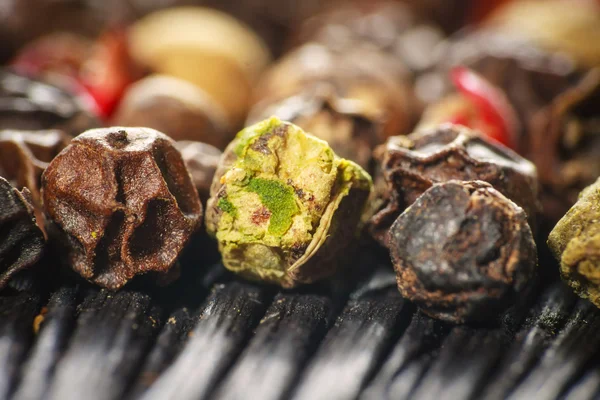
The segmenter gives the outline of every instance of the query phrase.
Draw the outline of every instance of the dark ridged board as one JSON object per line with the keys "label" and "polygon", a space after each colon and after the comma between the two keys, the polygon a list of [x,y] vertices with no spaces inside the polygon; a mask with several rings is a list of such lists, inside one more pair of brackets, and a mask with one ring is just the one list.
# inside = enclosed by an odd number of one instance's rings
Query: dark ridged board
{"label": "dark ridged board", "polygon": [[147,281],[115,293],[68,280],[64,283],[28,283],[28,275],[0,295],[0,399],[101,399],[354,399],[591,399],[600,397],[600,310],[573,295],[562,282],[546,283],[508,312],[495,324],[487,326],[455,326],[430,319],[400,297],[389,264],[366,260],[366,272],[340,277],[331,282],[288,291],[244,281],[229,274],[220,265],[204,266],[191,259],[180,281],[169,288],[146,287]]}

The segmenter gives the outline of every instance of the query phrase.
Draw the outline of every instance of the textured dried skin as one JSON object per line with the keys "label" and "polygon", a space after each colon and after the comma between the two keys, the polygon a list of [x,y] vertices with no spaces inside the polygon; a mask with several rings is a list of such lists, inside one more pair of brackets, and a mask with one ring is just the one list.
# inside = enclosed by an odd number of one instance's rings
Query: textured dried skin
{"label": "textured dried skin", "polygon": [[210,188],[222,154],[220,150],[210,145],[201,142],[185,141],[179,141],[174,145],[180,152],[188,170],[192,176],[192,181],[198,192],[202,203],[205,205],[210,195]]}
{"label": "textured dried skin", "polygon": [[510,305],[517,295],[525,290],[534,275],[537,262],[535,243],[524,211],[486,183],[481,181],[451,181],[435,185],[428,190],[393,223],[390,229],[390,252],[397,275],[397,280],[400,291],[404,297],[416,303],[426,313],[435,318],[456,323],[491,320]]}
{"label": "textured dried skin", "polygon": [[388,229],[395,219],[425,191],[434,184],[451,180],[479,180],[487,182],[517,204],[525,209],[530,221],[531,226],[535,226],[535,216],[539,211],[537,173],[534,165],[503,146],[495,144],[475,131],[457,125],[443,124],[431,130],[419,131],[405,137],[391,137],[386,144],[377,149],[378,172],[375,182],[375,190],[376,200],[371,203],[374,215],[369,222],[369,229],[374,238],[386,246]]}
{"label": "textured dried skin", "polygon": [[124,126],[144,126],[158,130],[166,134],[176,141],[185,140],[201,141],[222,149],[227,145],[232,138],[231,122],[227,118],[220,106],[199,88],[192,84],[183,80],[167,76],[155,75],[141,80],[130,87],[121,102],[113,121],[115,125]]}
{"label": "textured dried skin", "polygon": [[40,188],[41,176],[49,163],[68,143],[70,138],[61,131],[57,130],[37,131],[25,131],[5,130],[0,132],[0,176],[5,178],[14,186],[18,188],[26,187],[32,194],[33,202],[37,208],[41,206]]}
{"label": "textured dried skin", "polygon": [[89,130],[79,136],[49,164],[42,178],[44,208],[50,223],[48,233],[64,246],[70,266],[89,281],[110,289],[118,289],[136,275],[152,271],[167,273],[192,233],[198,228],[201,222],[202,207],[188,171],[172,140],[160,132],[147,128],[114,128]]}
{"label": "textured dried skin", "polygon": [[342,157],[353,160],[364,168],[368,167],[373,147],[384,142],[387,137],[408,132],[413,123],[413,112],[409,98],[408,80],[403,68],[393,60],[372,49],[356,46],[350,51],[333,50],[319,44],[308,44],[290,53],[267,72],[255,91],[256,99],[248,119],[248,123],[254,123],[274,115],[282,119],[291,121],[307,131],[328,142],[334,151]]}
{"label": "textured dried skin", "polygon": [[298,127],[274,117],[242,130],[224,153],[214,179],[207,207],[206,222],[208,232],[217,237],[225,267],[251,279],[275,283],[285,287],[292,287],[300,283],[309,283],[331,275],[344,262],[343,257],[352,247],[365,203],[371,191],[372,184],[369,175],[353,162],[337,157],[325,142],[305,133]]}
{"label": "textured dried skin", "polygon": [[557,224],[549,235],[548,244],[560,264],[561,277],[573,288],[578,295],[589,300],[598,307],[600,307],[600,178],[595,183],[587,188],[582,192],[578,201]]}
{"label": "textured dried skin", "polygon": [[577,200],[578,193],[592,183],[600,174],[600,112],[598,106],[600,99],[600,69],[593,69],[579,83],[556,97],[553,102],[535,115],[530,132],[531,149],[528,158],[537,165],[542,189],[542,198],[545,217],[554,224]]}
{"label": "textured dried skin", "polygon": [[0,129],[38,130],[51,129],[59,129],[74,137],[87,129],[99,126],[99,123],[80,102],[69,94],[56,87],[6,71],[0,71]]}
{"label": "textured dried skin", "polygon": [[0,177],[0,290],[4,287],[11,277],[18,272],[36,263],[42,257],[45,241],[42,232],[36,224],[29,191],[25,189],[21,192],[11,186],[8,181]]}

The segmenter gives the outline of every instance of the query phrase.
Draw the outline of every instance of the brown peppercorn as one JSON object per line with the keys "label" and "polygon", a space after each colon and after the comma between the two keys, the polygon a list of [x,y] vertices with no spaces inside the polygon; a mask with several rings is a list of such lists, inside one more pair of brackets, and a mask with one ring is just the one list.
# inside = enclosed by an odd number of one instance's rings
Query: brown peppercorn
{"label": "brown peppercorn", "polygon": [[255,104],[248,119],[248,125],[273,116],[290,121],[329,143],[333,150],[342,157],[355,161],[364,168],[368,166],[373,148],[392,135],[408,133],[413,121],[408,83],[405,72],[399,63],[373,49],[358,46],[348,51],[333,50],[315,43],[305,45],[289,54],[269,70],[255,91]]}
{"label": "brown peppercorn", "polygon": [[541,198],[546,219],[553,225],[577,200],[579,193],[587,186],[593,183],[600,174],[600,114],[597,109],[600,99],[600,67],[591,71],[577,84],[556,97],[550,104],[539,111],[532,120],[529,138],[531,147],[527,157],[537,166],[542,190]]}
{"label": "brown peppercorn", "polygon": [[0,175],[6,179],[17,188],[27,187],[31,193],[33,202],[37,207],[41,206],[40,189],[41,176],[48,164],[68,143],[70,139],[63,132],[58,130],[36,131],[27,131],[5,130],[0,132]]}
{"label": "brown peppercorn", "polygon": [[34,213],[29,191],[25,188],[21,192],[11,186],[8,181],[0,177],[0,291],[13,275],[39,261],[42,255],[45,242],[43,234],[36,224]]}
{"label": "brown peppercorn", "polygon": [[164,134],[149,128],[113,128],[90,130],[80,135],[50,163],[42,178],[42,193],[45,211],[50,224],[48,228],[49,235],[63,245],[68,262],[74,270],[89,281],[110,289],[118,289],[134,276],[152,271],[167,273],[192,233],[201,225],[202,207],[192,181],[179,152],[175,149],[173,141]]}
{"label": "brown peppercorn", "polygon": [[376,199],[371,205],[375,213],[369,222],[369,229],[374,238],[385,246],[389,227],[397,217],[433,184],[450,180],[481,180],[487,182],[526,210],[532,226],[539,207],[537,198],[538,190],[535,166],[508,149],[491,141],[477,132],[457,125],[443,124],[429,130],[419,131],[405,137],[393,137],[388,140],[387,144],[379,147],[376,152],[378,164],[378,174],[375,181]]}
{"label": "brown peppercorn", "polygon": [[213,101],[204,91],[193,84],[177,78],[160,75],[154,75],[141,80],[130,87],[121,102],[113,121],[116,126],[143,126],[155,129],[165,133],[176,141],[185,140],[201,141],[222,149],[226,146],[233,137],[231,125],[219,104]]}
{"label": "brown peppercorn", "polygon": [[99,126],[99,122],[86,108],[80,101],[64,91],[54,86],[9,72],[0,70],[0,129],[38,130],[49,129],[59,129],[72,136],[76,136],[85,130]]}
{"label": "brown peppercorn", "polygon": [[480,181],[451,181],[434,185],[419,197],[390,227],[390,252],[396,272],[399,289],[403,296],[416,304],[427,314],[435,318],[456,323],[491,320],[514,301],[517,295],[527,289],[534,275],[537,262],[536,246],[524,211],[487,183]]}
{"label": "brown peppercorn", "polygon": [[203,205],[206,205],[206,202],[210,196],[210,189],[214,175],[218,166],[222,153],[219,149],[205,143],[189,141],[178,141],[174,146],[180,151],[187,168],[191,175],[192,181],[198,192]]}

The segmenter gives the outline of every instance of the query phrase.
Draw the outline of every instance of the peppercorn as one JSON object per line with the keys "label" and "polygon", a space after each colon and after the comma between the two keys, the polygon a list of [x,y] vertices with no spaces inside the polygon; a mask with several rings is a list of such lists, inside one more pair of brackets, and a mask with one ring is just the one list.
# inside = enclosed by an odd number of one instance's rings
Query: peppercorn
{"label": "peppercorn", "polygon": [[0,175],[16,187],[26,187],[31,193],[33,204],[37,207],[41,206],[40,190],[41,176],[48,164],[68,143],[70,139],[63,132],[58,130],[36,131],[27,131],[5,130],[0,132]]}
{"label": "peppercorn", "polygon": [[187,168],[191,175],[192,181],[198,192],[201,200],[204,205],[210,196],[210,187],[221,157],[222,153],[219,149],[205,143],[189,141],[180,141],[175,143],[175,147],[180,151]]}
{"label": "peppercorn", "polygon": [[59,129],[72,136],[76,136],[84,130],[99,126],[98,121],[79,100],[57,87],[6,71],[0,71],[0,129],[38,130],[51,129]]}
{"label": "peppercorn", "polygon": [[172,77],[161,75],[154,75],[143,79],[131,86],[127,91],[115,115],[114,124],[121,126],[146,126],[163,132],[175,140],[188,140],[204,142],[222,149],[229,143],[232,138],[230,125],[221,107],[198,87],[186,81]]}
{"label": "peppercorn", "polygon": [[550,104],[539,111],[533,119],[529,137],[531,142],[528,158],[537,165],[542,191],[542,201],[545,217],[553,226],[577,200],[578,195],[585,187],[593,183],[600,174],[600,121],[597,106],[600,101],[600,69],[593,69],[574,86],[557,96]]}
{"label": "peppercorn", "polygon": [[41,259],[45,243],[44,236],[36,224],[33,206],[31,202],[30,193],[25,187],[21,192],[11,186],[7,180],[0,176],[0,290],[4,287],[13,275],[22,270],[31,266]]}
{"label": "peppercorn", "polygon": [[415,132],[405,137],[400,136],[390,138],[386,145],[377,148],[378,172],[375,181],[376,199],[370,204],[375,213],[369,222],[369,230],[373,237],[383,245],[387,245],[387,232],[394,220],[426,190],[434,184],[451,180],[481,180],[487,182],[517,204],[526,210],[531,226],[535,227],[535,218],[539,210],[537,178],[535,166],[507,148],[498,144],[475,131],[457,125],[443,124],[434,128]]}
{"label": "peppercorn", "polygon": [[250,279],[274,283],[288,288],[303,283],[310,283],[329,276],[344,265],[345,257],[353,247],[363,209],[372,188],[371,177],[355,163],[337,157],[327,143],[308,134],[298,127],[273,117],[241,131],[223,154],[211,188],[211,196],[207,204],[206,223],[208,232],[216,237],[225,267]]}
{"label": "peppercorn", "polygon": [[536,246],[524,210],[508,199],[486,182],[478,181],[449,181],[434,185],[426,191],[394,221],[390,229],[389,244],[390,252],[396,273],[398,286],[402,296],[418,305],[425,313],[435,318],[455,323],[491,321],[501,311],[511,305],[518,296],[526,291],[534,276],[537,262]]}
{"label": "peppercorn", "polygon": [[109,289],[118,289],[134,276],[152,271],[167,273],[192,233],[200,226],[202,207],[190,176],[179,153],[174,146],[174,142],[164,134],[149,128],[114,128],[90,130],[78,136],[50,164],[42,176],[42,193],[45,212],[49,222],[48,233],[64,250],[68,264],[85,279]]}
{"label": "peppercorn", "polygon": [[550,234],[548,240],[548,244],[560,264],[560,272],[563,280],[580,296],[588,299],[600,309],[600,178],[595,183],[586,188],[581,194],[577,202],[556,225]]}
{"label": "peppercorn", "polygon": [[319,44],[308,44],[290,53],[268,71],[255,90],[255,102],[247,122],[253,123],[273,115],[292,122],[329,143],[333,150],[342,157],[350,159],[365,168],[369,166],[372,151],[375,146],[384,142],[388,136],[408,133],[413,121],[413,111],[409,100],[410,90],[405,72],[400,64],[372,49],[358,46],[350,51],[333,50]]}
{"label": "peppercorn", "polygon": [[261,73],[270,61],[271,56],[265,43],[247,26],[230,15],[214,9],[203,7],[189,7],[181,6],[158,11],[144,17],[131,26],[129,30],[129,42],[133,59],[153,72],[173,76],[195,84],[220,106],[227,118],[228,123],[234,127],[242,125],[247,113],[252,89]]}

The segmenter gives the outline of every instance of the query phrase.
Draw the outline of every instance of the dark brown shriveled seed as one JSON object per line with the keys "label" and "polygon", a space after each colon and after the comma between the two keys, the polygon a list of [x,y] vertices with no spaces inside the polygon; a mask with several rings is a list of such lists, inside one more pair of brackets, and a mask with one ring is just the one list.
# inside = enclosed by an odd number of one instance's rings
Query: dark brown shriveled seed
{"label": "dark brown shriveled seed", "polygon": [[479,181],[452,181],[434,185],[422,195],[395,221],[390,229],[390,252],[396,272],[399,289],[403,296],[418,305],[426,313],[432,317],[456,323],[490,321],[513,302],[518,294],[526,290],[534,275],[537,259],[535,243],[524,211],[487,183]]}
{"label": "dark brown shriveled seed", "polygon": [[386,245],[387,232],[394,220],[426,190],[434,184],[451,180],[479,180],[487,182],[525,210],[533,227],[536,214],[539,210],[537,177],[534,165],[503,146],[498,145],[475,131],[455,125],[445,124],[427,131],[418,131],[406,137],[399,136],[390,138],[386,145],[377,148],[378,172],[375,179],[376,200],[372,204],[375,213],[369,222],[369,231],[381,244]]}
{"label": "dark brown shriveled seed", "polygon": [[69,146],[54,159],[42,176],[44,209],[50,222],[48,229],[49,235],[63,246],[70,266],[89,281],[110,289],[118,289],[136,275],[152,271],[167,273],[191,235],[200,226],[202,207],[190,176],[179,153],[174,146],[174,142],[164,134],[149,128],[107,128],[87,131],[73,140]]}
{"label": "dark brown shriveled seed", "polygon": [[0,290],[5,287],[10,278],[18,272],[34,264],[41,258],[45,242],[43,234],[36,224],[29,191],[25,188],[21,192],[11,186],[8,181],[0,177]]}

